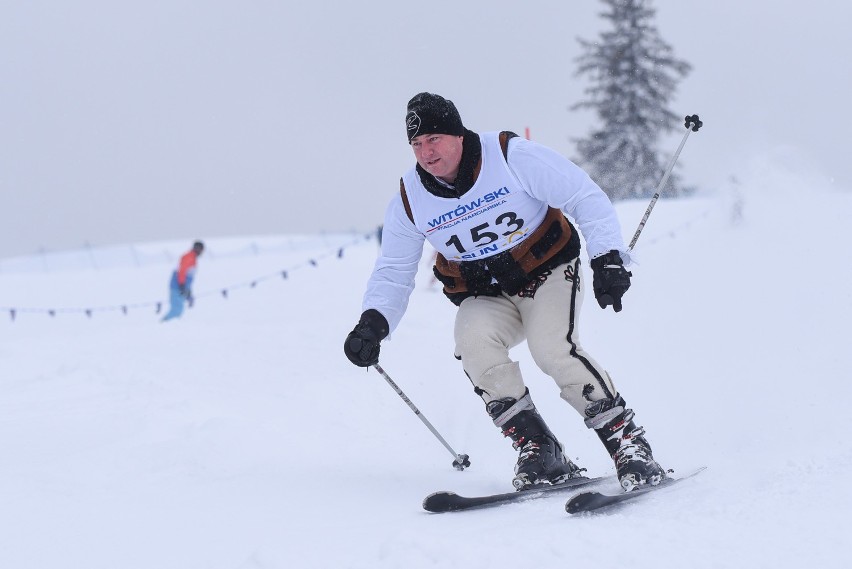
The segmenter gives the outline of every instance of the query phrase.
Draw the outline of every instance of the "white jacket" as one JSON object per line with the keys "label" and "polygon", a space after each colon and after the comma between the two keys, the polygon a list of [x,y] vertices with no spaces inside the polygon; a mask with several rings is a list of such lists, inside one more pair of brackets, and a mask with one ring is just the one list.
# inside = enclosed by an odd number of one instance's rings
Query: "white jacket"
{"label": "white jacket", "polygon": [[[559,209],[575,223],[585,239],[590,260],[614,249],[620,251],[625,263],[629,261],[616,212],[608,197],[585,171],[563,156],[543,145],[518,137],[509,140],[506,162],[518,181],[521,189],[533,199]],[[422,254],[425,236],[407,216],[401,195],[397,193],[387,207],[382,234],[382,248],[367,286],[361,310],[376,309],[387,319],[391,333],[397,327],[406,310]],[[479,137],[483,145],[496,140],[496,134],[484,134]],[[411,188],[406,185],[406,192],[425,190],[420,183]],[[460,200],[449,198],[448,202],[464,202],[464,194]]]}

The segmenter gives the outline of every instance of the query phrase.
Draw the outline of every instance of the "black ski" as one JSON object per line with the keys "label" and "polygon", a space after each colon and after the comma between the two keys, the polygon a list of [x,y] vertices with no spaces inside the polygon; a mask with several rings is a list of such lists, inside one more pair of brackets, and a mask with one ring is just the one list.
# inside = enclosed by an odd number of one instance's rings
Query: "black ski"
{"label": "black ski", "polygon": [[435,492],[424,499],[423,508],[429,512],[440,513],[486,507],[538,498],[552,493],[574,489],[612,479],[610,476],[592,478],[584,477],[574,478],[559,484],[536,486],[528,489],[493,495],[470,497],[464,497],[450,491]]}
{"label": "black ski", "polygon": [[670,487],[679,482],[692,477],[703,471],[707,467],[702,467],[686,475],[678,477],[668,477],[660,484],[656,486],[645,486],[629,492],[623,492],[616,494],[607,494],[596,491],[586,491],[578,494],[569,499],[565,506],[567,512],[571,514],[590,512],[620,504],[640,497],[657,490]]}

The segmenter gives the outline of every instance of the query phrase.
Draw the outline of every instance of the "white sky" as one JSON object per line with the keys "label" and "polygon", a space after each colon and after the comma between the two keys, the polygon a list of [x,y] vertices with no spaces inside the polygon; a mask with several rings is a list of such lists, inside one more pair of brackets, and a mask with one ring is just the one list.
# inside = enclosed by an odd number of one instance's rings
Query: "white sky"
{"label": "white sky", "polygon": [[[603,26],[601,2],[473,0],[464,2],[437,0],[427,6],[391,0],[357,3],[226,2],[219,0],[151,0],[119,3],[103,0],[0,2],[0,256],[96,244],[375,227],[403,171],[414,163],[402,133],[405,103],[413,94],[427,89],[455,100],[467,127],[477,131],[530,128],[532,137],[572,157],[574,138],[587,135],[595,117],[567,109],[582,97],[583,81],[574,76],[579,37],[594,39]],[[746,175],[755,163],[806,172],[815,184],[852,188],[852,168],[844,143],[852,125],[847,109],[852,82],[848,59],[852,44],[846,28],[852,8],[834,0],[812,0],[804,11],[800,2],[770,0],[695,2],[656,0],[658,28],[693,71],[680,85],[673,111],[702,116],[705,129],[691,138],[681,157],[684,180],[709,190]],[[677,147],[679,132],[659,148],[667,155]]]}

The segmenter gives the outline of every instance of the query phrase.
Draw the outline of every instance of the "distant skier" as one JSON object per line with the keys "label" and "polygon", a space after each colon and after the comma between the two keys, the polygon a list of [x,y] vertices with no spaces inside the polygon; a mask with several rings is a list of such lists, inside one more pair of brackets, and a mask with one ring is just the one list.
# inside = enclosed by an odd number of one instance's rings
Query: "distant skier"
{"label": "distant skier", "polygon": [[378,362],[381,341],[401,322],[412,290],[425,239],[439,252],[432,272],[444,284],[444,293],[458,308],[455,323],[455,354],[493,421],[519,452],[513,485],[520,490],[532,485],[557,483],[580,475],[581,469],[566,457],[563,448],[539,414],[523,381],[518,363],[509,359],[509,350],[525,340],[537,366],[555,380],[561,395],[596,432],[614,461],[620,483],[627,491],[644,484],[658,485],[666,476],[664,469],[656,462],[644,434],[607,372],[579,344],[579,316],[584,289],[581,285],[580,236],[566,216],[570,216],[585,236],[594,277],[592,287],[599,306],[622,310],[622,297],[629,287],[631,274],[623,267],[628,258],[616,213],[605,193],[579,167],[551,149],[506,131],[478,134],[464,127],[455,105],[441,96],[421,92],[408,102],[406,120],[407,136],[418,164],[406,173],[385,214],[383,247],[367,286],[359,322],[345,340],[344,353],[355,365],[366,367]]}
{"label": "distant skier", "polygon": [[197,263],[197,259],[201,256],[204,250],[204,244],[200,241],[196,241],[193,245],[191,250],[184,254],[180,260],[177,269],[173,271],[170,283],[170,311],[160,320],[164,322],[174,318],[178,318],[182,315],[184,308],[184,304],[188,303],[191,307],[194,300],[192,293],[192,284],[194,277]]}

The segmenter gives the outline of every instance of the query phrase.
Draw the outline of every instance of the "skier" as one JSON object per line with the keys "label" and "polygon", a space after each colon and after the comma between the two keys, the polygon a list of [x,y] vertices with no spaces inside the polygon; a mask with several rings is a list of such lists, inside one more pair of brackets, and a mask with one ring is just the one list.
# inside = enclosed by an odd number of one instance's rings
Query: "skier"
{"label": "skier", "polygon": [[198,257],[200,257],[204,250],[204,244],[200,241],[196,241],[190,250],[181,257],[177,268],[172,274],[170,281],[170,311],[160,320],[163,322],[180,317],[183,312],[185,302],[189,303],[190,307],[194,301],[191,288],[194,277]]}
{"label": "skier", "polygon": [[364,294],[361,319],[345,340],[344,352],[354,365],[365,367],[378,363],[381,342],[398,325],[406,309],[425,239],[439,252],[432,272],[444,284],[444,293],[458,308],[455,321],[455,353],[491,419],[519,452],[513,484],[519,491],[537,485],[557,483],[579,476],[582,470],[566,457],[562,446],[537,411],[517,364],[508,357],[509,350],[526,339],[534,361],[560,388],[560,396],[580,414],[589,428],[594,429],[612,458],[622,487],[628,491],[645,484],[658,485],[667,475],[655,460],[645,435],[608,374],[580,345],[578,327],[584,288],[581,284],[580,238],[570,216],[585,236],[593,275],[593,291],[601,309],[611,305],[618,313],[632,276],[623,265],[629,261],[614,208],[605,193],[576,165],[552,150],[508,131],[478,134],[464,127],[454,103],[438,95],[420,92],[407,105],[406,130],[417,164],[401,178],[400,189],[386,210],[383,245]]}

